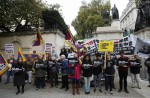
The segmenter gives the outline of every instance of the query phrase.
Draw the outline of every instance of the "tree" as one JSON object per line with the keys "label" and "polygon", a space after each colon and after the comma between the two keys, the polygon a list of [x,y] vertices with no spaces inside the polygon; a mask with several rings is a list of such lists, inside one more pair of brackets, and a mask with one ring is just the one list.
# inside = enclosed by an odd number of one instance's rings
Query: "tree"
{"label": "tree", "polygon": [[[39,25],[39,20],[41,16],[42,11],[45,7],[41,0],[0,0],[0,27],[1,31],[6,32],[11,32],[10,28],[11,29],[14,26],[16,26],[15,32],[16,30],[16,32],[22,30],[26,30],[30,29],[28,25],[32,25],[34,27],[38,27]],[[25,20],[25,24],[23,25],[21,24],[22,20]]]}
{"label": "tree", "polygon": [[84,39],[82,38],[85,38],[87,34],[89,34],[97,30],[95,29],[99,26],[103,26],[105,25],[103,17],[103,10],[108,10],[109,12],[111,8],[110,4],[110,1],[108,0],[92,0],[92,2],[88,4],[86,2],[82,2],[82,7],[81,5],[80,9],[78,13],[78,16],[72,21],[72,25],[78,33],[77,32],[78,38]]}

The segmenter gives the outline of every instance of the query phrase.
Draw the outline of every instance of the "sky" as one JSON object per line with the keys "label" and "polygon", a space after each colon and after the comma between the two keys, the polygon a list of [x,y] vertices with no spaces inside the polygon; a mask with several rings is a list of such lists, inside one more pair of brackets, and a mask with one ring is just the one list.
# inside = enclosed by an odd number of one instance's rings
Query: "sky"
{"label": "sky", "polygon": [[[48,3],[49,4],[55,4],[57,3],[61,5],[62,12],[61,12],[65,22],[66,22],[66,24],[70,26],[71,33],[74,35],[76,34],[76,31],[75,31],[73,26],[71,26],[72,21],[75,19],[78,14],[79,9],[82,4],[81,2],[84,1],[82,0],[43,0],[43,1]],[[111,7],[113,7],[115,3],[119,11],[119,15],[120,17],[123,11],[126,7],[128,2],[130,1],[128,0],[110,0],[111,4]],[[84,0],[85,1],[88,3],[92,2],[90,1],[92,0]]]}

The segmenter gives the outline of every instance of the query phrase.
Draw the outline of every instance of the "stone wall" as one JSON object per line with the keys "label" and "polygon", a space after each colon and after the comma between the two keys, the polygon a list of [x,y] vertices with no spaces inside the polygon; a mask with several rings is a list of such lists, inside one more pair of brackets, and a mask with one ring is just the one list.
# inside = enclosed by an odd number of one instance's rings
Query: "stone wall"
{"label": "stone wall", "polygon": [[[40,46],[36,46],[32,47],[33,44],[36,37],[36,32],[31,32],[24,34],[25,33],[21,33],[16,35],[0,35],[0,52],[2,52],[5,57],[8,58],[8,55],[5,54],[5,44],[13,43],[14,45],[14,52],[15,58],[17,58],[18,52],[18,47],[21,47],[23,52],[26,53],[33,53],[33,50],[36,50],[37,53],[43,53],[44,51],[45,44],[44,44]],[[60,50],[63,46],[64,48],[64,45],[65,37],[63,33],[58,30],[54,30],[56,31],[41,31],[42,37],[44,41],[44,43],[47,42],[52,43],[53,47],[54,46],[57,53],[59,56]]]}

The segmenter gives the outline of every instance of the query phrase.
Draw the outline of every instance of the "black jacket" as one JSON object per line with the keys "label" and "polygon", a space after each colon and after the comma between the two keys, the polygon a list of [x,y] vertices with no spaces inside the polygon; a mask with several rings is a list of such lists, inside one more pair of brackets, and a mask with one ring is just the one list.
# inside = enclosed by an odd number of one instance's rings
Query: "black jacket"
{"label": "black jacket", "polygon": [[107,60],[106,63],[105,75],[114,75],[115,73],[114,64],[115,66],[114,61],[115,60]]}
{"label": "black jacket", "polygon": [[130,60],[130,72],[134,74],[139,74],[140,73],[140,69],[142,66],[141,65],[141,61],[138,59],[134,60]]}
{"label": "black jacket", "polygon": [[82,64],[83,76],[86,77],[91,77],[92,75],[93,69],[92,62],[87,61],[83,61]]}
{"label": "black jacket", "polygon": [[97,59],[93,61],[93,73],[94,75],[98,75],[98,74],[102,73],[102,68],[104,64],[103,60],[99,60]]}
{"label": "black jacket", "polygon": [[25,76],[24,63],[14,63],[12,66],[12,70],[14,74],[14,86],[20,86],[25,85]]}
{"label": "black jacket", "polygon": [[145,66],[147,67],[147,72],[150,73],[150,58],[147,58],[145,62]]}

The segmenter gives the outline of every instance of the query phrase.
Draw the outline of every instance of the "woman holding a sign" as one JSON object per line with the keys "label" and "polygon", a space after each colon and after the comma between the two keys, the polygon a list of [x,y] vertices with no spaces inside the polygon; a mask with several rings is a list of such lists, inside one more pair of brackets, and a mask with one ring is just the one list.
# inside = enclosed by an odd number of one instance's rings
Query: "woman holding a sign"
{"label": "woman holding a sign", "polygon": [[72,94],[75,95],[75,87],[76,85],[77,94],[81,94],[79,92],[79,82],[81,78],[81,66],[80,62],[78,58],[78,55],[76,54],[75,53],[74,58],[70,59],[68,59],[69,63],[69,78],[71,78],[72,82]]}
{"label": "woman holding a sign", "polygon": [[[93,62],[93,68],[94,82],[94,93],[96,90],[97,82],[98,82],[99,86],[98,84],[99,88],[99,91],[102,92],[101,88],[101,84],[102,72],[103,67],[104,63],[102,59],[101,60],[101,55],[102,54],[98,53],[96,54],[96,58]],[[97,80],[98,80],[98,81],[97,81]]]}
{"label": "woman holding a sign", "polygon": [[24,64],[22,58],[18,58],[17,63],[12,66],[12,70],[14,73],[14,86],[18,86],[17,87],[18,90],[16,94],[17,96],[20,92],[20,86],[22,86],[22,92],[20,93],[24,93],[25,77],[25,71]]}
{"label": "woman holding a sign", "polygon": [[106,63],[106,67],[104,68],[105,78],[105,90],[106,90],[105,94],[107,94],[108,92],[108,87],[110,91],[110,92],[108,93],[113,94],[112,90],[113,86],[114,77],[115,71],[114,67],[115,63],[114,65],[114,61],[115,60],[111,59],[110,54],[107,54]]}
{"label": "woman holding a sign", "polygon": [[84,79],[85,89],[85,94],[90,94],[90,81],[92,80],[90,80],[92,76],[93,68],[92,62],[90,56],[86,55],[83,59],[82,64],[83,75]]}

